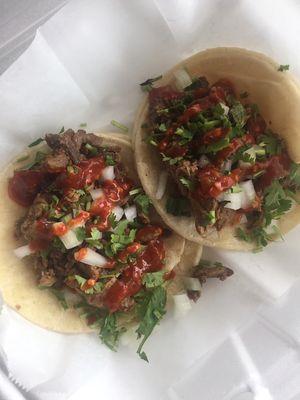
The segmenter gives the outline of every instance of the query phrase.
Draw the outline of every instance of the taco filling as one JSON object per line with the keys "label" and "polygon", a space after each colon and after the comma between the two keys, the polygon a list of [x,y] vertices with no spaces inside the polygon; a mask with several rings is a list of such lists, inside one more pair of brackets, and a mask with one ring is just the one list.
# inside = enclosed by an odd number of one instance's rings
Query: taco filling
{"label": "taco filling", "polygon": [[[184,69],[176,72],[177,89],[169,85],[153,88],[151,81],[147,86],[149,105],[147,119],[142,127],[148,132],[147,140],[159,153],[173,184],[174,189],[166,204],[166,213],[178,216],[194,215],[197,232],[204,237],[215,230],[219,231],[226,226],[236,226],[236,235],[240,240],[252,243],[260,249],[268,244],[278,233],[277,220],[292,208],[296,193],[300,188],[300,166],[290,159],[283,141],[268,126],[256,105],[248,101],[248,93],[237,94],[231,81],[223,78],[211,85],[204,76],[192,80]],[[165,193],[167,182],[166,172],[161,173],[155,198],[160,199]]]}
{"label": "taco filling", "polygon": [[39,288],[49,288],[66,305],[62,289],[66,288],[81,296],[81,302],[76,306],[84,308],[88,324],[100,326],[100,337],[110,348],[115,349],[120,334],[123,330],[121,321],[135,320],[139,324],[137,332],[142,341],[138,351],[143,358],[147,357],[141,351],[141,346],[165,313],[166,299],[166,281],[172,277],[165,264],[165,253],[164,238],[171,233],[158,224],[150,221],[150,201],[141,188],[137,186],[127,175],[120,158],[120,147],[103,147],[101,137],[80,131],[69,130],[61,134],[45,136],[45,141],[51,149],[51,153],[37,152],[34,161],[20,170],[15,170],[8,186],[10,199],[27,208],[26,215],[16,225],[16,237],[25,244],[15,250],[15,255],[20,258],[30,256],[36,272]]}

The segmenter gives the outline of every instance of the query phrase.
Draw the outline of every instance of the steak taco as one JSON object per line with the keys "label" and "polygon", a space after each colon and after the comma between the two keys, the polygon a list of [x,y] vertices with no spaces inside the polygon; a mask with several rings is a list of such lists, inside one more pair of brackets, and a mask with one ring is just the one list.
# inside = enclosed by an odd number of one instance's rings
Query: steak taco
{"label": "steak taco", "polygon": [[134,142],[137,170],[142,184],[158,212],[168,226],[187,239],[204,245],[237,250],[260,249],[297,225],[300,221],[299,191],[300,187],[300,113],[300,88],[287,70],[288,66],[280,66],[264,55],[239,48],[217,48],[201,52],[180,63],[162,78],[149,79],[140,86],[149,92],[137,115],[134,127]]}
{"label": "steak taco", "polygon": [[[1,174],[1,196],[0,205],[2,213],[0,287],[5,301],[27,319],[43,327],[60,332],[84,332],[96,328],[100,328],[100,338],[114,350],[119,336],[130,321],[136,321],[139,336],[144,341],[165,312],[167,281],[172,278],[172,269],[179,262],[184,249],[184,239],[166,229],[152,208],[148,197],[143,191],[136,176],[132,149],[127,141],[111,136],[100,136],[69,130],[57,135],[48,134],[43,142],[18,159]],[[145,314],[156,311],[146,329],[142,323]],[[80,318],[77,311],[84,312],[86,319]]]}

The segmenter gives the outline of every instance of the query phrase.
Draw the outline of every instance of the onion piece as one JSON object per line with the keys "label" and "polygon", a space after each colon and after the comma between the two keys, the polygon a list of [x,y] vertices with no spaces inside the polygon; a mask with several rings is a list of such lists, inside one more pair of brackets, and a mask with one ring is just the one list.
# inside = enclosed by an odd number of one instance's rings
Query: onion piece
{"label": "onion piece", "polygon": [[101,179],[102,181],[109,180],[113,180],[115,178],[114,167],[115,166],[108,166],[103,169]]}
{"label": "onion piece", "polygon": [[219,103],[222,108],[224,111],[224,115],[228,115],[230,108],[228,106],[221,102],[222,103]]}
{"label": "onion piece", "polygon": [[166,190],[167,183],[168,173],[167,171],[162,171],[159,177],[158,184],[158,185],[155,197],[158,200],[162,199]]}
{"label": "onion piece", "polygon": [[243,196],[243,192],[235,193],[226,192],[222,197],[222,201],[227,201],[228,203],[223,207],[228,208],[233,210],[237,210],[241,208],[242,206]]}
{"label": "onion piece", "polygon": [[115,219],[117,222],[120,221],[124,213],[123,207],[122,209],[120,206],[115,206],[112,210],[112,214],[115,215]]}
{"label": "onion piece", "polygon": [[64,245],[66,249],[71,249],[75,247],[80,245],[83,242],[78,240],[76,235],[74,231],[70,229],[67,233],[61,236],[59,236],[59,238],[62,242]]}
{"label": "onion piece", "polygon": [[199,160],[199,167],[202,168],[203,168],[210,163],[209,159],[206,157],[208,156],[202,155]]}
{"label": "onion piece", "polygon": [[174,72],[174,74],[176,81],[176,85],[179,90],[183,89],[191,85],[192,84],[192,80],[190,76],[187,71],[183,68],[180,69]]}
{"label": "onion piece", "polygon": [[17,248],[13,250],[14,253],[17,258],[21,259],[29,255],[34,253],[34,249],[33,251],[28,244]]}
{"label": "onion piece", "polygon": [[96,200],[102,197],[103,197],[104,193],[102,189],[98,188],[100,189],[93,189],[89,191],[93,200]]}
{"label": "onion piece", "polygon": [[83,263],[89,265],[103,267],[108,263],[107,259],[100,254],[93,250],[89,248],[81,248],[79,251],[74,253],[74,256],[75,260]]}
{"label": "onion piece", "polygon": [[199,279],[193,277],[189,277],[187,276],[183,278],[183,282],[185,287],[187,290],[196,291],[201,291],[201,283],[200,285]]}
{"label": "onion piece", "polygon": [[180,318],[184,316],[192,308],[190,299],[188,297],[185,293],[184,294],[180,294],[176,295],[173,296],[174,304],[174,314],[175,318]]}
{"label": "onion piece", "polygon": [[126,219],[131,222],[134,221],[134,220],[137,216],[137,211],[136,206],[132,205],[134,206],[132,206],[125,208],[124,212],[125,214]]}
{"label": "onion piece", "polygon": [[228,160],[224,163],[223,167],[223,171],[226,172],[230,172],[231,170],[232,164],[232,160]]}
{"label": "onion piece", "polygon": [[247,208],[251,205],[254,200],[256,196],[255,188],[254,188],[252,180],[247,180],[249,181],[246,181],[239,183],[239,185],[243,191],[243,194],[241,208]]}

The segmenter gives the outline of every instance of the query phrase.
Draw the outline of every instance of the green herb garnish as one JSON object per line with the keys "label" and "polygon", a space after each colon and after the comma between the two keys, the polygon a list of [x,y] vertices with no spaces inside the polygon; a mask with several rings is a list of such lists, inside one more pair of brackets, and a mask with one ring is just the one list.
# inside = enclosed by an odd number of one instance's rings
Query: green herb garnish
{"label": "green herb garnish", "polygon": [[286,65],[281,65],[278,67],[278,71],[283,72],[289,70],[289,66],[290,67],[287,63]]}
{"label": "green herb garnish", "polygon": [[115,120],[113,120],[111,121],[111,125],[112,125],[118,128],[124,132],[128,132],[128,127],[127,127],[121,123]]}
{"label": "green herb garnish", "polygon": [[154,78],[150,78],[140,84],[142,91],[146,91],[147,92],[151,91],[153,87],[153,83],[161,79],[162,77],[162,75],[160,75]]}
{"label": "green herb garnish", "polygon": [[153,288],[159,286],[161,286],[165,281],[164,277],[165,273],[165,271],[157,271],[159,272],[147,273],[143,276],[142,282],[146,287],[147,288]]}
{"label": "green herb garnish", "polygon": [[191,214],[191,206],[189,200],[186,198],[181,196],[179,197],[169,197],[166,204],[166,211],[171,214],[177,216],[188,216],[188,218]]}
{"label": "green herb garnish", "polygon": [[28,147],[33,147],[39,144],[45,140],[43,138],[39,138],[37,139],[28,145]]}

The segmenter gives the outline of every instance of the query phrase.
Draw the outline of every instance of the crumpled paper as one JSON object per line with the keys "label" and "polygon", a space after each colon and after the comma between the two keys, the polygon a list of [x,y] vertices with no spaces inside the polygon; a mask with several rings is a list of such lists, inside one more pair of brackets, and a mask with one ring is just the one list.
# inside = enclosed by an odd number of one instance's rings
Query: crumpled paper
{"label": "crumpled paper", "polygon": [[[46,132],[58,132],[62,126],[78,128],[81,123],[88,123],[88,130],[116,131],[109,121],[115,119],[131,127],[136,108],[142,96],[137,84],[166,70],[180,60],[196,51],[212,46],[231,45],[245,47],[266,53],[284,64],[290,64],[293,72],[300,77],[300,61],[297,54],[300,45],[299,6],[296,0],[263,0],[256,4],[249,0],[210,1],[206,0],[126,0],[73,0],[37,32],[36,38],[30,47],[0,78],[0,161],[3,165],[30,142]],[[152,336],[145,348],[150,360],[149,366],[137,358],[132,344],[123,348],[116,354],[102,346],[95,334],[83,335],[64,335],[46,331],[25,321],[13,311],[5,307],[0,318],[0,345],[6,356],[3,362],[8,371],[19,384],[27,389],[28,399],[64,399],[84,386],[88,392],[112,399],[126,399],[182,398],[172,390],[179,377],[183,379],[193,364],[205,361],[205,355],[226,339],[230,333],[256,316],[255,312],[263,302],[275,300],[287,292],[300,276],[298,240],[300,228],[286,235],[285,242],[274,244],[260,254],[242,253],[205,249],[204,257],[222,261],[233,268],[237,274],[225,282],[211,281],[204,286],[202,298],[183,319],[175,321],[171,313]]]}

